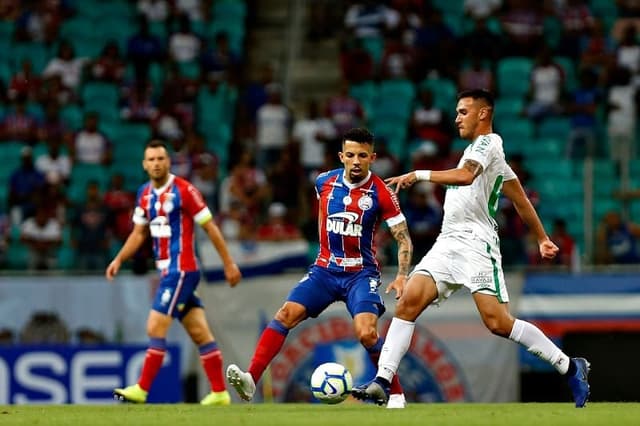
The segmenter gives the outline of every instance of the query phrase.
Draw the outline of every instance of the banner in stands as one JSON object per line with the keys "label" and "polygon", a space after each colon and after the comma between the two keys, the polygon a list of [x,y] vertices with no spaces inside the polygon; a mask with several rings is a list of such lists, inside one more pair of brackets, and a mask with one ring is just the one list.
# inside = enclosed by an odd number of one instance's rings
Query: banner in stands
{"label": "banner in stands", "polygon": [[[640,332],[640,278],[638,274],[624,273],[570,275],[546,273],[528,275],[525,280],[522,297],[518,306],[519,317],[535,324],[548,336],[562,348],[562,337],[570,333],[629,332]],[[531,371],[554,371],[549,364],[521,349],[522,369]]]}
{"label": "banner in stands", "polygon": [[[137,381],[146,352],[146,346],[114,346],[80,347],[57,345],[55,346],[17,346],[3,348],[0,352],[0,404],[100,404],[113,403],[112,390],[117,387],[122,387]],[[182,389],[180,373],[180,348],[171,344],[167,349],[163,365],[149,393],[148,402],[169,403],[182,401]]]}

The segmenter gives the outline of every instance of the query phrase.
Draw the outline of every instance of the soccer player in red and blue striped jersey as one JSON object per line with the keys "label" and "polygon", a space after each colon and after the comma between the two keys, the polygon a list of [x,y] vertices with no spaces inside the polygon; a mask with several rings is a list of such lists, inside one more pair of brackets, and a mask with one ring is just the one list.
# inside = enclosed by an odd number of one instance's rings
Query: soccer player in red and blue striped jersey
{"label": "soccer player in red and blue striped jersey", "polygon": [[174,318],[178,318],[195,344],[199,347],[201,362],[211,385],[211,392],[200,402],[205,405],[228,405],[230,401],[222,373],[222,355],[206,320],[202,302],[195,292],[201,276],[195,252],[195,224],[201,225],[223,260],[225,278],[233,288],[240,280],[242,275],[229,252],[222,234],[212,219],[212,215],[201,194],[191,183],[170,173],[170,160],[167,149],[163,142],[154,140],[147,145],[144,152],[143,167],[150,177],[149,181],[140,187],[133,217],[134,227],[126,242],[107,268],[105,274],[108,280],[112,280],[118,272],[123,262],[132,257],[150,235],[152,239],[157,268],[162,276],[147,320],[147,330],[150,341],[138,383],[127,387],[114,390],[114,396],[121,400],[140,403],[145,402],[150,388],[162,364],[166,347],[166,336]]}
{"label": "soccer player in red and blue striped jersey", "polygon": [[[379,265],[376,259],[374,236],[381,222],[385,221],[398,245],[398,271],[394,280],[388,285],[386,292],[396,290],[397,298],[401,295],[406,281],[412,254],[412,245],[404,216],[401,212],[396,194],[387,187],[383,180],[370,171],[370,165],[375,159],[373,135],[366,129],[358,128],[349,130],[343,137],[342,150],[338,156],[345,167],[320,174],[316,180],[316,190],[319,201],[319,235],[320,249],[316,260],[307,273],[292,290],[283,305],[261,335],[246,373],[233,363],[227,370],[227,378],[244,400],[251,400],[255,391],[255,384],[261,377],[266,368],[280,350],[289,331],[308,317],[316,317],[332,303],[339,301],[344,302],[353,320],[356,335],[376,365],[383,342],[377,331],[377,319],[386,311],[378,289],[381,282]],[[392,387],[388,408],[404,408],[405,400],[399,381],[395,380]]]}

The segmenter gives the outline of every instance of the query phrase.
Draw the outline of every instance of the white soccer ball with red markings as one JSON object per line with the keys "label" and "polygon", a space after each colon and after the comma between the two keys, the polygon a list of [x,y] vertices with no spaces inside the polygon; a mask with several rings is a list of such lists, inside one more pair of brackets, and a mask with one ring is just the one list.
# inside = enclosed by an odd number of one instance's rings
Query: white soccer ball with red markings
{"label": "white soccer ball with red markings", "polygon": [[319,365],[313,372],[310,383],[313,396],[318,400],[326,404],[337,404],[344,401],[350,394],[352,387],[352,377],[349,371],[343,365],[333,362],[330,362]]}

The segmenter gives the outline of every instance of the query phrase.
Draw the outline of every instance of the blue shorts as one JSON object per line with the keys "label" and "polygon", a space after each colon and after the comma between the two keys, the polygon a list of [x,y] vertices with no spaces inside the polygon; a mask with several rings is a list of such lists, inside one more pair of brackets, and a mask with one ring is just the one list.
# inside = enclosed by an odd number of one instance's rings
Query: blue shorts
{"label": "blue shorts", "polygon": [[364,270],[357,272],[335,272],[315,265],[310,268],[308,272],[291,291],[288,296],[287,301],[295,302],[305,306],[307,313],[310,317],[316,317],[332,303],[339,301],[345,302],[348,310],[352,317],[359,313],[366,312],[375,313],[379,318],[386,311],[383,300],[378,292],[378,288],[381,283],[380,274],[375,270]]}
{"label": "blue shorts", "polygon": [[152,309],[159,312],[181,320],[192,307],[203,307],[202,301],[195,292],[201,277],[200,271],[193,271],[191,272],[173,272],[163,276],[162,277],[154,298]]}

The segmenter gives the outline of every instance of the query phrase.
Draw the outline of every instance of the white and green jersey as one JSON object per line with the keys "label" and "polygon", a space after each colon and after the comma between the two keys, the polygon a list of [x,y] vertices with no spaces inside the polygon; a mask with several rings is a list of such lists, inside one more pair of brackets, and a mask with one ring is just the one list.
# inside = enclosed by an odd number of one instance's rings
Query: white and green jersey
{"label": "white and green jersey", "polygon": [[469,233],[473,233],[485,241],[497,241],[497,223],[495,218],[498,207],[499,197],[503,181],[511,180],[517,177],[505,160],[502,140],[499,135],[493,133],[479,136],[465,150],[457,167],[462,167],[466,160],[473,160],[481,164],[484,172],[477,176],[471,185],[463,186],[447,186],[444,207],[444,215],[441,234],[446,235],[465,233],[460,235],[463,239]]}

